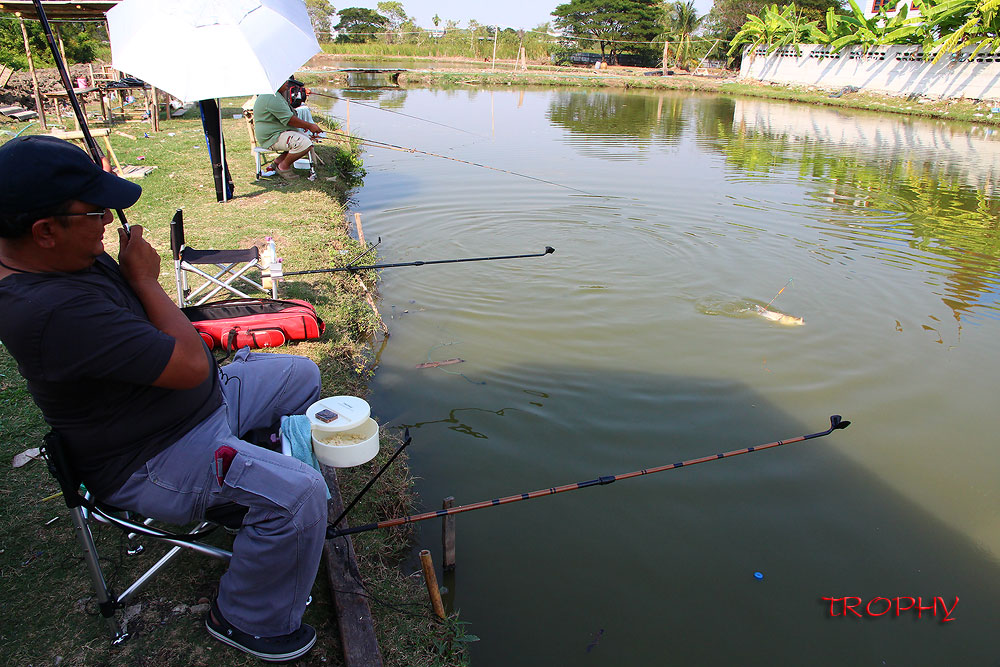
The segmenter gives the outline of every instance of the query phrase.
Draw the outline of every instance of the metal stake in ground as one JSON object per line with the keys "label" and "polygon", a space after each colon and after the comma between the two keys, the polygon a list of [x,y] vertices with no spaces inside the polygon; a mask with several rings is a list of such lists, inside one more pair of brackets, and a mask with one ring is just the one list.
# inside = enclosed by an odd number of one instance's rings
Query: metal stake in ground
{"label": "metal stake in ground", "polygon": [[610,484],[616,481],[717,460],[750,453],[825,436],[836,430],[846,428],[851,422],[842,419],[841,415],[831,415],[831,427],[824,431],[723,453],[714,454],[694,459],[612,476],[603,476],[592,480],[534,491],[470,504],[450,509],[407,516],[338,530],[332,525],[327,526],[327,540],[341,536],[389,527],[491,507],[594,486]]}

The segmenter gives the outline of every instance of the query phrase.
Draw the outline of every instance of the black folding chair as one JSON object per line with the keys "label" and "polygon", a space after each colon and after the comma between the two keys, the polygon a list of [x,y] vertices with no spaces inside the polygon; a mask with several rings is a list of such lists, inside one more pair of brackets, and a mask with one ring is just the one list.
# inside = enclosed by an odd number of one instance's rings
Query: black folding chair
{"label": "black folding chair", "polygon": [[[252,298],[239,288],[245,284],[260,292],[270,292],[272,298],[277,298],[277,280],[272,280],[269,288],[247,276],[255,267],[266,271],[271,266],[263,266],[259,250],[255,245],[247,249],[225,250],[197,250],[185,244],[182,210],[178,209],[170,224],[171,247],[174,263],[177,288],[177,302],[179,307],[204,304],[223,289],[240,298]],[[195,287],[188,286],[187,273],[192,273],[204,280]]]}
{"label": "black folding chair", "polygon": [[[233,529],[240,527],[247,508],[234,503],[228,503],[208,510],[205,520],[186,533],[174,533],[154,526],[155,519],[135,517],[130,513],[101,503],[81,486],[57,432],[52,431],[44,437],[43,452],[50,472],[58,483],[67,506],[70,510],[74,527],[97,598],[98,607],[112,634],[112,644],[119,644],[128,638],[127,626],[117,620],[116,611],[124,607],[158,573],[185,549],[228,561],[232,555],[230,551],[202,542],[203,538],[220,526]],[[143,547],[134,542],[139,535],[173,546],[168,552],[144,572],[120,594],[116,594],[109,586],[103,572],[94,538],[90,528],[91,521],[117,526],[127,533],[130,544],[129,554],[141,554]]]}

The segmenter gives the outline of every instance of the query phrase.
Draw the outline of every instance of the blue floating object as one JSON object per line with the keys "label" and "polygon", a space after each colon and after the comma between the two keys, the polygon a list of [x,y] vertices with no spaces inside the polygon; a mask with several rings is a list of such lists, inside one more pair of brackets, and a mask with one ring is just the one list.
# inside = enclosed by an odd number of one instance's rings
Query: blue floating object
{"label": "blue floating object", "polygon": [[754,571],[754,575],[755,579],[762,580],[764,577],[763,573],[759,571],[755,572]]}

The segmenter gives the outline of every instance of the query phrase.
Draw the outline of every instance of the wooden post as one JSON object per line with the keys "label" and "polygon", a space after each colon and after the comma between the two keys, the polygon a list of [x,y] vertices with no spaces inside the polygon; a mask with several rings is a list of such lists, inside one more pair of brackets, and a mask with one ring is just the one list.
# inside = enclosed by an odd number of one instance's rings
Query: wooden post
{"label": "wooden post", "polygon": [[445,613],[430,552],[429,550],[421,550],[419,554],[420,556],[425,581],[435,614],[441,619],[445,619]]}
{"label": "wooden post", "polygon": [[159,110],[158,91],[155,86],[151,88],[152,100],[152,129],[155,133],[159,131]]}
{"label": "wooden post", "polygon": [[351,132],[350,127],[350,100],[347,98],[345,98],[346,106],[346,118],[345,122],[346,126],[346,134],[350,135]]}
{"label": "wooden post", "polygon": [[[65,52],[64,43],[62,38],[61,33],[57,24],[52,24],[57,40],[60,53],[62,57],[63,62],[67,68],[67,72],[69,72],[69,65]],[[71,74],[70,76],[71,84],[73,83]]]}
{"label": "wooden post", "polygon": [[[455,552],[456,548],[455,531],[455,515],[451,515],[442,517],[442,537],[443,571],[449,572],[454,570],[456,563]],[[446,510],[452,508],[454,504],[454,496],[449,496],[443,500],[442,508]]]}
{"label": "wooden post", "polygon": [[498,32],[498,27],[496,24],[494,27],[495,29],[493,51],[492,64],[491,68],[491,72],[495,72],[496,60],[496,55]]}
{"label": "wooden post", "polygon": [[355,213],[355,223],[356,229],[360,243],[364,246],[365,244],[365,239],[362,227],[361,218],[361,213]]}
{"label": "wooden post", "polygon": [[45,117],[45,113],[41,98],[36,72],[33,63],[27,32],[23,18],[20,17],[20,13],[17,14],[20,22],[24,43],[25,50],[33,83],[33,91],[40,124],[43,129],[48,129]]}

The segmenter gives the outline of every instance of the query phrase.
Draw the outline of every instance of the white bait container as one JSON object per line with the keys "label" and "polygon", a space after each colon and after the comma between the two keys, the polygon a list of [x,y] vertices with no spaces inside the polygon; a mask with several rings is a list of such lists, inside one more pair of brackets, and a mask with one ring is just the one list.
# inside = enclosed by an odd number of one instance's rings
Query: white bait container
{"label": "white bait container", "polygon": [[310,419],[313,449],[315,454],[320,462],[326,465],[339,468],[356,466],[367,462],[376,456],[379,450],[379,428],[377,422],[370,417],[370,405],[362,399],[351,396],[336,396],[322,399],[307,408],[306,415]]}

